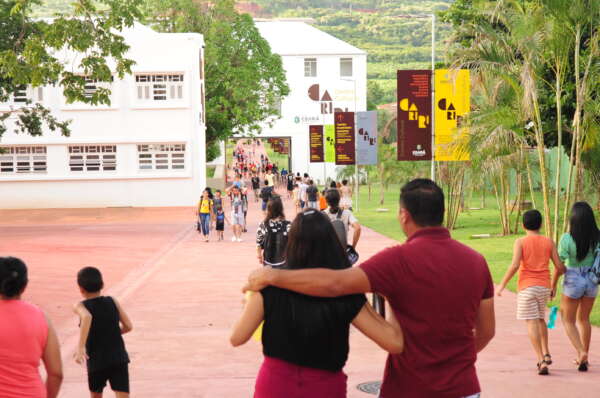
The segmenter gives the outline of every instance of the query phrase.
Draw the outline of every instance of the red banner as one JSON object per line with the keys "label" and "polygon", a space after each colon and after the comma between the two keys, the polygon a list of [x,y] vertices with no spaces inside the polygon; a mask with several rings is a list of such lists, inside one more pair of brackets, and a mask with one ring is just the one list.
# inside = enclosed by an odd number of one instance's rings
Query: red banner
{"label": "red banner", "polygon": [[324,156],[323,133],[323,125],[310,125],[309,128],[309,136],[310,158],[310,163],[319,163],[324,162]]}
{"label": "red banner", "polygon": [[353,165],[356,163],[355,154],[355,112],[336,112],[334,116],[335,124],[335,152],[336,150],[335,161],[336,165]]}
{"label": "red banner", "polygon": [[398,106],[397,111],[398,141],[397,145],[399,161],[432,160],[432,140],[431,111],[432,107],[431,86],[432,70],[412,70],[408,71],[397,71],[397,84]]}

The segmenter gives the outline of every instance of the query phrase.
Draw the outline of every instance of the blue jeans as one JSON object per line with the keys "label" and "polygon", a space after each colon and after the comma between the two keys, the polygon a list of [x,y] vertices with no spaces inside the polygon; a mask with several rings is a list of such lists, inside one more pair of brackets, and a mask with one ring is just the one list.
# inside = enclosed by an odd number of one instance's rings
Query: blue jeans
{"label": "blue jeans", "polygon": [[210,227],[210,214],[208,213],[200,213],[200,220],[199,220],[201,228],[202,234],[205,236],[209,235]]}
{"label": "blue jeans", "polygon": [[592,282],[588,276],[591,267],[568,267],[563,282],[563,294],[573,299],[579,299],[583,297],[594,298],[598,295],[598,285]]}

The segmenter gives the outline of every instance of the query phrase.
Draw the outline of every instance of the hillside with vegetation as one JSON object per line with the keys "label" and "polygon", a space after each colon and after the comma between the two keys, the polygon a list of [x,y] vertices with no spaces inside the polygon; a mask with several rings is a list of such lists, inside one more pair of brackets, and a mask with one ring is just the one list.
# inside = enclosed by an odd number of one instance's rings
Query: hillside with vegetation
{"label": "hillside with vegetation", "polygon": [[[395,74],[398,69],[416,69],[429,68],[431,60],[431,23],[429,18],[415,19],[397,18],[401,15],[428,14],[447,9],[454,0],[352,0],[348,1],[334,0],[254,0],[240,3],[240,9],[249,12],[255,17],[270,18],[313,18],[317,27],[368,52],[368,79],[380,85],[381,89],[375,101],[379,104],[395,101]],[[47,16],[57,12],[69,12],[71,0],[45,0],[37,11],[38,15]],[[436,31],[438,48],[437,53],[438,62],[443,61],[445,39],[449,36],[449,27],[438,22]]]}
{"label": "hillside with vegetation", "polygon": [[[353,0],[349,1],[329,0],[254,0],[261,8],[259,15],[266,17],[292,17],[313,18],[317,27],[368,52],[368,76],[370,81],[377,82],[383,90],[383,96],[377,103],[385,103],[394,101],[396,85],[395,75],[398,69],[416,69],[429,68],[431,64],[431,22],[430,18],[412,19],[398,17],[404,15],[429,14],[447,9],[454,0]],[[436,27],[437,43],[437,62],[444,61],[444,41],[449,35],[450,27],[439,22]]]}

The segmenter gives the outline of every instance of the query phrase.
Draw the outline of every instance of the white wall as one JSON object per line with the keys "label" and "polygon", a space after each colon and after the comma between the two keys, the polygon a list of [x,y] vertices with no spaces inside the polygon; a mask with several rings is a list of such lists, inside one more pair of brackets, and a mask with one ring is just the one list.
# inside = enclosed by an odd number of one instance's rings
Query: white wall
{"label": "white wall", "polygon": [[[333,124],[333,114],[322,115],[320,102],[315,102],[308,97],[308,89],[315,84],[319,84],[321,97],[326,89],[333,99],[333,107],[351,111],[365,111],[367,104],[367,62],[366,55],[324,55],[314,56],[308,55],[304,56],[283,56],[283,65],[286,71],[287,80],[291,93],[282,103],[282,118],[275,123],[273,128],[265,127],[260,136],[292,136],[292,171],[297,172],[306,172],[318,179],[323,179],[324,165],[320,163],[309,163],[309,125]],[[317,58],[317,77],[304,77],[304,58]],[[353,58],[353,76],[348,78],[340,76],[340,58]],[[335,164],[326,164],[328,177],[335,177]]]}
{"label": "white wall", "polygon": [[[137,100],[134,75],[130,75],[121,80],[116,77],[112,87],[112,106],[92,107],[85,104],[65,105],[61,90],[55,87],[44,87],[44,105],[50,108],[59,120],[73,119],[70,137],[61,137],[59,132],[46,132],[41,138],[15,134],[10,127],[13,122],[8,122],[9,131],[2,137],[0,145],[47,145],[47,172],[43,174],[0,174],[0,208],[39,208],[129,206],[187,206],[195,203],[206,183],[205,127],[201,119],[201,87],[204,83],[200,78],[200,52],[204,46],[202,36],[197,34],[160,34],[143,29],[123,33],[132,50],[127,56],[137,61],[132,72],[149,73],[184,73],[184,99],[141,105]],[[69,169],[68,145],[78,144],[117,144],[117,171],[75,172]],[[186,143],[185,170],[140,170],[138,164],[137,143]]]}

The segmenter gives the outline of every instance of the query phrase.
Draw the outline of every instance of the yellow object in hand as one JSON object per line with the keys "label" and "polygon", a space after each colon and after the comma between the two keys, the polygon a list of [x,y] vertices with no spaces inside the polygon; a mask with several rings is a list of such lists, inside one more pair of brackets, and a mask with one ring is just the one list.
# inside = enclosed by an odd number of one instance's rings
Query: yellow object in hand
{"label": "yellow object in hand", "polygon": [[[263,321],[254,332],[252,336],[253,339],[259,342],[262,342],[262,332],[264,321]],[[251,295],[255,293],[251,291],[247,291],[245,295],[246,301],[250,299]]]}

